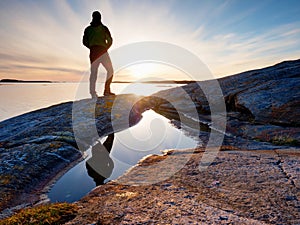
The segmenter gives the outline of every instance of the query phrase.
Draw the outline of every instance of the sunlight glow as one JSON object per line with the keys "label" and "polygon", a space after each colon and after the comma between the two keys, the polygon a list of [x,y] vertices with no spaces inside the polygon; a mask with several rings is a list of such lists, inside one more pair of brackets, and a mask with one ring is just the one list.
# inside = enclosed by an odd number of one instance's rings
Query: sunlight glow
{"label": "sunlight glow", "polygon": [[151,81],[167,81],[169,82],[177,80],[192,80],[194,79],[184,72],[173,66],[162,63],[156,62],[142,62],[144,63],[139,63],[131,65],[121,70],[116,72],[115,76],[115,80],[122,81],[140,82]]}
{"label": "sunlight glow", "polygon": [[143,63],[141,64],[136,64],[131,66],[127,68],[132,76],[137,79],[141,79],[143,78],[157,76],[160,72],[160,67],[157,65],[153,63]]}

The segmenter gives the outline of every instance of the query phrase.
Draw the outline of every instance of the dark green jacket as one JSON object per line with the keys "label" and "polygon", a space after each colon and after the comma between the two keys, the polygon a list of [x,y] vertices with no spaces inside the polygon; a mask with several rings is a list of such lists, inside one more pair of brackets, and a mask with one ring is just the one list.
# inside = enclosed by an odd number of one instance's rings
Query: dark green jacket
{"label": "dark green jacket", "polygon": [[82,41],[84,46],[88,47],[86,48],[90,48],[93,46],[102,46],[106,48],[107,49],[109,49],[112,44],[112,38],[110,32],[108,28],[102,24],[98,25],[100,26],[89,26],[85,29],[83,39]]}

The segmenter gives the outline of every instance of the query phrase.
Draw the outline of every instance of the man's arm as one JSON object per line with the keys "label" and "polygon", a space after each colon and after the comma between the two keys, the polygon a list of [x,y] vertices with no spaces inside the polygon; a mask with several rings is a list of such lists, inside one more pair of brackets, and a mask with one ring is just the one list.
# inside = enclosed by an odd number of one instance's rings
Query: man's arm
{"label": "man's arm", "polygon": [[106,48],[109,49],[111,47],[113,40],[111,36],[111,34],[108,28],[106,26],[105,28],[106,38],[105,42],[106,40]]}
{"label": "man's arm", "polygon": [[87,47],[88,49],[89,47],[89,42],[88,38],[87,29],[85,29],[82,41],[83,45]]}

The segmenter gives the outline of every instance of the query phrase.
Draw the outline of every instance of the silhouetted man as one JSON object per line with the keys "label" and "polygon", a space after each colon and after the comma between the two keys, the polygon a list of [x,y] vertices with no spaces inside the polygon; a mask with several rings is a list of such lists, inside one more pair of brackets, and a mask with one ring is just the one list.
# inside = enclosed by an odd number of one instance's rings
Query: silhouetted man
{"label": "silhouetted man", "polygon": [[83,43],[86,47],[90,49],[91,74],[90,75],[90,93],[93,99],[98,97],[96,90],[96,82],[97,78],[98,70],[100,63],[103,65],[107,72],[107,76],[105,84],[104,94],[105,96],[110,95],[116,95],[110,91],[110,87],[113,77],[113,69],[111,60],[109,55],[107,51],[112,44],[112,38],[110,32],[108,28],[102,24],[101,19],[101,15],[99,11],[94,11],[92,15],[92,20],[89,26],[84,30]]}

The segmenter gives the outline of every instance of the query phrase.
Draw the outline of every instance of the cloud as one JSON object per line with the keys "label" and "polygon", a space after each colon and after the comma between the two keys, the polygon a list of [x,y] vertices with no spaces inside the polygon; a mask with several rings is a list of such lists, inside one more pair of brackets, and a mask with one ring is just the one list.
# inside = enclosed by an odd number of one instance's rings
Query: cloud
{"label": "cloud", "polygon": [[[273,64],[286,59],[295,59],[300,58],[299,52],[300,46],[299,40],[300,38],[299,23],[294,23],[292,24],[283,25],[273,29],[271,29],[259,35],[251,33],[243,34],[231,34],[231,38],[225,38],[228,36],[223,34],[223,38],[219,36],[215,36],[209,45],[217,44],[213,53],[220,58],[212,57],[211,63],[218,63],[219,70],[218,75],[226,75],[223,73],[230,73],[229,66],[233,66],[236,72],[247,70],[252,68],[263,67],[267,65]],[[216,69],[217,65],[214,66]]]}
{"label": "cloud", "polygon": [[[135,42],[148,41],[161,41],[178,45],[196,54],[211,70],[217,76],[221,76],[276,63],[286,59],[299,58],[299,41],[300,35],[299,22],[293,22],[266,29],[260,33],[255,30],[248,32],[239,30],[240,25],[252,15],[252,16],[267,3],[255,4],[246,10],[236,10],[234,15],[228,15],[238,1],[223,1],[219,4],[203,1],[192,1],[185,3],[178,1],[100,1],[95,0],[85,1],[76,0],[72,1],[60,0],[46,1],[12,0],[0,2],[0,19],[1,38],[0,47],[0,79],[11,75],[18,76],[34,74],[34,76],[49,76],[49,79],[72,80],[78,80],[78,74],[89,69],[88,50],[81,45],[81,40],[84,28],[89,24],[92,10],[101,10],[103,21],[110,29],[114,39],[112,50],[121,46]],[[129,74],[118,74],[122,81]],[[183,11],[182,6],[187,7]],[[56,71],[60,76],[55,75]]]}
{"label": "cloud", "polygon": [[12,68],[12,67],[16,69],[23,69],[40,70],[51,71],[62,72],[66,72],[71,73],[78,74],[82,75],[85,71],[78,70],[70,68],[65,68],[45,67],[29,66],[21,65],[14,65],[9,67]]}

